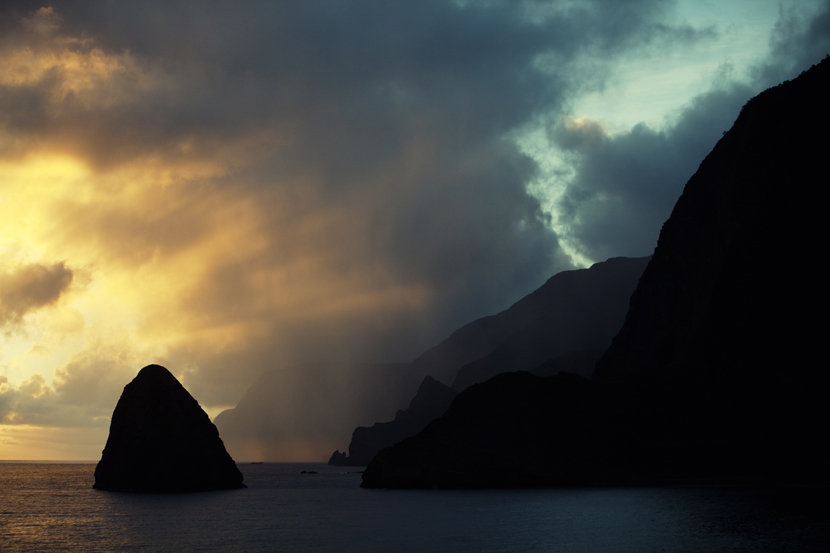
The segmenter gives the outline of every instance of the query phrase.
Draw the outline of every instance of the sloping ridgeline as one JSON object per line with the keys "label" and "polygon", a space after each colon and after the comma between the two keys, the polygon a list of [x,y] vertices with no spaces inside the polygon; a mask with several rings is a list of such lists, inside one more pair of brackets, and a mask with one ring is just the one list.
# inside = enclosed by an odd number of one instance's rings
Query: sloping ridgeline
{"label": "sloping ridgeline", "polygon": [[364,472],[363,486],[396,488],[549,486],[596,483],[702,482],[830,484],[826,468],[830,462],[822,442],[830,416],[821,319],[827,307],[824,273],[816,266],[826,240],[825,209],[819,194],[828,182],[828,126],[830,122],[830,58],[747,102],[735,123],[697,169],[664,226],[655,253],[636,290],[625,323],[589,381],[570,374],[541,378],[525,373],[503,374],[458,395],[446,414],[417,435],[379,453]]}
{"label": "sloping ridgeline", "polygon": [[349,447],[349,455],[335,451],[327,464],[338,466],[366,466],[380,450],[418,433],[431,421],[439,417],[445,413],[456,394],[455,390],[442,384],[430,376],[426,376],[407,409],[399,410],[393,421],[376,423],[370,427],[359,426],[354,430]]}
{"label": "sloping ridgeline", "polygon": [[413,361],[409,371],[420,383],[427,374],[460,392],[475,383],[483,381],[501,372],[532,369],[545,361],[573,351],[607,349],[623,322],[630,296],[650,258],[629,258],[619,257],[595,264],[587,269],[563,271],[552,276],[544,284],[503,311],[468,323]]}
{"label": "sloping ridgeline", "polygon": [[[457,392],[502,372],[531,370],[536,374],[556,374],[562,370],[590,376],[597,360],[622,325],[631,295],[650,258],[620,258],[594,264],[591,268],[557,273],[539,288],[500,313],[467,324],[414,361],[405,378],[427,372],[408,409],[398,411],[394,420],[354,429],[348,456],[336,450],[328,463],[336,465],[365,466],[381,450],[419,432],[431,421],[444,413]],[[452,389],[436,380],[440,374],[452,380],[447,368],[456,362]]]}

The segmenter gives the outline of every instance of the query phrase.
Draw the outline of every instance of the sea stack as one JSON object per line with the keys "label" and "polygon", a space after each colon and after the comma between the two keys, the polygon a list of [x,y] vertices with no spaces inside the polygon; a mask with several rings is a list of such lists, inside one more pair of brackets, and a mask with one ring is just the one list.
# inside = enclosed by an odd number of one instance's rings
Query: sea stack
{"label": "sea stack", "polygon": [[158,492],[190,492],[244,488],[243,477],[233,460],[227,452],[216,428],[199,404],[167,369],[158,365],[150,365],[143,368],[131,383],[125,387],[113,413],[108,440],[95,472],[95,489],[117,491]]}

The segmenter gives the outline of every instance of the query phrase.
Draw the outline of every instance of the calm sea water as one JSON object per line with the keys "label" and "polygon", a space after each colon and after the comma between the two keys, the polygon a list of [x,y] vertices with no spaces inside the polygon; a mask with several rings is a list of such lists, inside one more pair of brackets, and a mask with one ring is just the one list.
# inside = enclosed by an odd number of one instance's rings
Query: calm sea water
{"label": "calm sea water", "polygon": [[[608,488],[503,491],[400,491],[359,489],[360,474],[321,464],[284,464],[240,465],[249,489],[191,494],[128,494],[92,490],[94,464],[28,464],[0,463],[0,551],[532,551],[601,552],[830,551],[830,528],[826,510],[811,491],[780,492],[723,488]],[[312,469],[318,474],[299,474]]]}

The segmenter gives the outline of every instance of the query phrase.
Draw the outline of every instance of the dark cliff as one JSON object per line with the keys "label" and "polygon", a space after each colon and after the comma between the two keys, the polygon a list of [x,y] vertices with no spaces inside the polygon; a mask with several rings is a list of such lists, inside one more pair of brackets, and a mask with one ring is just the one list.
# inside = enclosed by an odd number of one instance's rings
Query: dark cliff
{"label": "dark cliff", "polygon": [[454,390],[427,376],[407,409],[398,411],[393,421],[376,423],[370,427],[357,427],[353,433],[348,456],[335,452],[329,462],[330,465],[345,466],[366,466],[379,451],[421,431],[430,422],[445,413],[456,394]]}
{"label": "dark cliff", "polygon": [[[560,272],[552,277],[541,287],[498,314],[483,318],[466,325],[413,362],[405,378],[411,378],[420,371],[435,370],[439,375],[455,362],[456,374],[452,389],[459,391],[502,372],[533,370],[536,374],[552,375],[562,371],[590,376],[597,358],[609,344],[623,322],[630,296],[650,258],[626,258],[620,257],[597,263],[587,269]],[[399,411],[394,421],[357,428],[353,433],[348,456],[338,451],[331,456],[328,464],[359,466],[366,465],[378,451],[422,430],[428,422],[445,412],[453,396],[444,385],[427,375],[423,378],[420,388],[408,410]]]}
{"label": "dark cliff", "polygon": [[623,322],[631,294],[650,258],[626,258],[620,257],[597,263],[589,268],[557,273],[536,290],[521,299],[504,311],[469,323],[417,358],[408,371],[418,384],[428,375],[448,384],[458,391],[501,372],[531,369],[544,361],[572,351],[607,348]]}
{"label": "dark cliff", "polygon": [[546,378],[523,372],[503,373],[458,395],[445,415],[431,422],[422,432],[380,452],[364,470],[362,487],[374,488],[501,488],[600,485],[731,484],[830,484],[825,470],[829,460],[820,439],[828,416],[823,390],[801,390],[786,376],[747,382],[732,380],[713,385],[704,381],[651,383],[600,383],[568,372]]}
{"label": "dark cliff", "polygon": [[765,370],[810,371],[815,365],[811,346],[820,343],[822,331],[809,314],[825,307],[824,279],[814,264],[823,249],[826,210],[817,197],[828,181],[828,142],[826,126],[830,117],[830,61],[826,60],[798,78],[762,92],[745,105],[732,129],[726,133],[691,178],[661,232],[653,258],[634,293],[624,325],[597,366],[594,378],[618,380],[679,373],[740,374],[749,376]]}
{"label": "dark cliff", "polygon": [[546,361],[568,353],[593,349],[605,350],[622,325],[629,306],[630,298],[650,258],[624,258],[620,257],[597,263],[587,269],[560,272],[537,291],[537,316],[533,321],[510,335],[492,352],[459,368],[452,386],[458,392],[503,372],[533,369]]}
{"label": "dark cliff", "polygon": [[225,448],[217,430],[199,404],[167,369],[158,365],[149,365],[141,370],[132,382],[125,387],[113,413],[108,440],[95,472],[95,488],[104,490],[154,492],[189,492],[224,489],[244,488],[243,477]]}
{"label": "dark cliff", "polygon": [[825,396],[828,384],[820,350],[822,328],[814,314],[826,310],[825,282],[813,264],[824,243],[823,209],[818,193],[827,180],[827,129],[830,119],[830,58],[795,79],[764,92],[746,104],[737,120],[691,178],[660,236],[657,249],[635,292],[624,325],[589,380],[569,375],[537,379],[525,373],[503,374],[458,395],[447,413],[418,435],[380,452],[364,472],[363,486],[412,488],[545,486],[607,482],[756,483],[830,484],[826,469],[829,459],[822,442],[830,412]]}

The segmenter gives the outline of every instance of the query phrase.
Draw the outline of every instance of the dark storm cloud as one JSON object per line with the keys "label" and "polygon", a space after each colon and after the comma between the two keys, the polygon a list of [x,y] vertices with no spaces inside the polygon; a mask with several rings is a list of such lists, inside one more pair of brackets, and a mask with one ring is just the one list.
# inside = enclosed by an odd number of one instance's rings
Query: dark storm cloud
{"label": "dark storm cloud", "polygon": [[[0,42],[0,56],[11,70],[0,75],[0,156],[18,160],[35,151],[65,153],[86,163],[85,194],[53,198],[48,217],[61,231],[52,238],[59,250],[93,252],[91,279],[122,275],[112,289],[129,295],[142,310],[136,333],[145,345],[156,340],[166,348],[164,359],[118,360],[102,345],[88,345],[57,372],[50,396],[31,381],[17,404],[76,406],[85,395],[98,412],[143,364],[156,360],[168,366],[204,405],[233,405],[263,370],[287,371],[302,361],[407,361],[469,320],[504,309],[558,271],[571,267],[536,200],[525,191],[539,169],[508,137],[523,126],[558,116],[575,95],[601,87],[620,55],[639,49],[693,42],[709,34],[663,24],[667,1],[503,2],[203,2],[55,1],[49,10],[21,2]],[[297,417],[320,416],[297,402]],[[301,387],[291,373],[283,384],[293,390]]]}
{"label": "dark storm cloud", "polygon": [[667,129],[657,131],[641,123],[625,133],[611,137],[595,133],[586,139],[581,128],[568,128],[567,122],[559,123],[551,133],[555,142],[576,152],[572,159],[575,172],[559,205],[560,215],[567,224],[583,254],[590,259],[602,260],[615,255],[636,256],[648,255],[654,248],[660,228],[670,213],[686,182],[725,131],[730,127],[741,107],[752,94],[748,86],[735,84],[724,90],[713,91],[697,97]]}
{"label": "dark storm cloud", "polygon": [[[8,110],[29,124],[34,119],[48,119],[35,132],[73,131],[87,155],[103,163],[145,150],[165,152],[187,137],[202,145],[218,137],[225,139],[260,128],[283,135],[291,144],[276,160],[284,170],[305,168],[310,163],[334,180],[361,174],[366,164],[399,156],[406,140],[415,132],[463,151],[473,142],[487,142],[537,114],[559,106],[568,93],[584,84],[573,79],[579,56],[606,55],[668,35],[669,30],[653,21],[663,2],[585,2],[530,18],[531,6],[556,3],[471,3],[461,10],[451,2],[299,2],[227,4],[223,3],[55,3],[55,16],[65,34],[88,37],[107,52],[128,53],[137,67],[161,81],[151,92],[127,84],[138,75],[126,70],[118,83],[136,96],[106,109],[81,105],[77,96],[64,97],[51,118],[44,116],[47,79],[19,94],[29,96],[30,111]],[[606,67],[595,62],[591,69],[601,77]],[[590,78],[581,69],[579,79]]]}
{"label": "dark storm cloud", "polygon": [[566,152],[566,159],[573,171],[564,194],[559,201],[560,220],[567,228],[575,244],[588,259],[602,260],[615,255],[640,256],[653,252],[661,225],[668,217],[685,184],[725,131],[731,127],[743,104],[765,88],[794,77],[830,53],[830,1],[809,18],[800,12],[782,12],[770,41],[771,55],[753,68],[748,83],[735,78],[728,67],[724,67],[714,82],[711,90],[694,98],[669,125],[658,131],[642,123],[623,133],[608,137],[596,122],[563,119],[549,130],[550,139]]}
{"label": "dark storm cloud", "polygon": [[[107,111],[86,109],[73,97],[63,98],[59,115],[43,123],[51,134],[64,129],[84,128],[77,147],[102,164],[140,153],[139,147],[161,153],[187,138],[203,143],[259,128],[289,133],[294,147],[281,158],[303,166],[312,161],[318,169],[338,178],[358,173],[368,163],[399,154],[400,143],[414,130],[445,133],[445,143],[467,143],[473,137],[490,138],[526,121],[531,114],[557,106],[575,84],[569,72],[576,58],[584,54],[607,54],[666,33],[666,29],[651,22],[662,2],[633,2],[621,7],[616,2],[588,2],[554,11],[544,19],[530,20],[526,9],[513,2],[473,3],[461,10],[451,2],[297,2],[228,4],[224,3],[55,3],[55,11],[66,34],[93,38],[97,46],[112,52],[129,52],[139,66],[159,71],[164,85],[135,101]],[[532,66],[543,53],[554,57],[544,73]],[[40,103],[36,89],[31,91],[30,108],[37,114]]]}
{"label": "dark storm cloud", "polygon": [[807,14],[794,8],[787,11],[782,10],[770,40],[771,53],[769,59],[754,69],[755,80],[763,87],[774,86],[785,80],[789,80],[830,54],[830,2],[826,1],[815,14]]}
{"label": "dark storm cloud", "polygon": [[[343,218],[318,239],[329,260],[326,269],[347,272],[374,265],[390,281],[429,285],[434,295],[430,325],[439,317],[432,340],[466,320],[503,307],[535,287],[554,271],[569,268],[535,201],[524,190],[537,168],[503,136],[538,115],[554,113],[575,90],[601,81],[617,52],[672,38],[673,30],[660,23],[664,2],[495,2],[458,4],[434,1],[395,3],[384,2],[128,3],[59,1],[51,5],[61,34],[89,39],[70,48],[83,52],[99,49],[119,58],[107,75],[107,103],[83,89],[55,96],[54,88],[72,77],[55,71],[4,96],[10,104],[26,97],[25,109],[10,110],[5,127],[38,143],[54,141],[56,148],[69,149],[104,170],[148,155],[176,163],[192,159],[219,159],[235,168],[215,183],[284,214],[264,223],[270,236],[284,235],[286,223],[304,224],[314,212]],[[285,255],[285,245],[268,250],[257,262],[268,264]],[[233,268],[218,264],[213,280],[219,289]],[[683,28],[676,40],[694,40],[694,32]],[[578,62],[589,57],[595,59],[588,73]],[[405,353],[413,356],[424,343],[420,340]]]}

